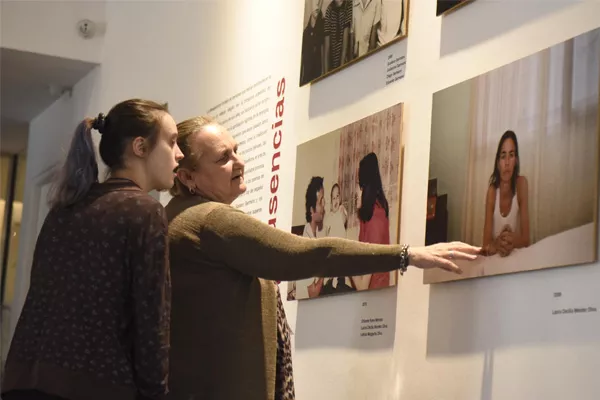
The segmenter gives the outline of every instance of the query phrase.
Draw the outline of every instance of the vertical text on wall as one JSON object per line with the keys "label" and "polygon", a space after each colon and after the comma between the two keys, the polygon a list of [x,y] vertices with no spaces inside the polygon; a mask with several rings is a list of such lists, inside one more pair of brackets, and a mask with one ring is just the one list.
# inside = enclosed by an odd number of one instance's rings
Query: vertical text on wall
{"label": "vertical text on wall", "polygon": [[285,78],[282,78],[277,85],[277,103],[275,109],[275,121],[272,126],[273,134],[273,139],[272,144],[273,148],[270,186],[269,215],[269,219],[268,224],[276,228],[277,214],[277,208],[278,202],[277,193],[279,185],[279,176],[280,158],[281,152],[279,149],[282,142],[282,138],[284,107]]}

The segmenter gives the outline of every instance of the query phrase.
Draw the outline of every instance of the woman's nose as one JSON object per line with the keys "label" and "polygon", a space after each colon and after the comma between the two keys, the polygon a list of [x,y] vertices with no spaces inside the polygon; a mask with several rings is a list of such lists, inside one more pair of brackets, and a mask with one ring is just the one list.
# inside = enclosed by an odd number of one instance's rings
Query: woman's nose
{"label": "woman's nose", "polygon": [[240,167],[244,167],[245,165],[245,163],[243,159],[239,154],[235,153],[235,163]]}
{"label": "woman's nose", "polygon": [[175,146],[177,146],[176,151],[175,157],[177,162],[181,161],[184,157],[184,155],[180,149],[178,145]]}

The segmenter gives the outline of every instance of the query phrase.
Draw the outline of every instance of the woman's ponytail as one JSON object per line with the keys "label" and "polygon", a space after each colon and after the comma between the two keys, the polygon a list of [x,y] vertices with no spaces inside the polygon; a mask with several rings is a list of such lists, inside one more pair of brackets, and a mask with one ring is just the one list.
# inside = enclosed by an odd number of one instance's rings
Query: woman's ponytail
{"label": "woman's ponytail", "polygon": [[49,198],[50,207],[68,207],[84,199],[94,183],[98,182],[99,167],[96,158],[95,146],[91,134],[92,129],[97,130],[102,136],[99,145],[99,153],[102,160],[110,172],[125,168],[126,149],[136,137],[146,138],[153,147],[156,142],[161,129],[162,119],[169,110],[166,105],[143,99],[130,99],[119,103],[111,108],[107,115],[101,113],[95,118],[86,119],[80,123],[75,132],[64,166],[56,183],[52,188]]}
{"label": "woman's ponytail", "polygon": [[81,122],[76,129],[66,160],[57,181],[51,190],[49,201],[51,208],[56,207],[68,207],[83,199],[87,194],[94,183],[98,181],[98,166],[96,158],[95,149],[91,134],[92,127],[101,131],[98,119],[87,119]]}

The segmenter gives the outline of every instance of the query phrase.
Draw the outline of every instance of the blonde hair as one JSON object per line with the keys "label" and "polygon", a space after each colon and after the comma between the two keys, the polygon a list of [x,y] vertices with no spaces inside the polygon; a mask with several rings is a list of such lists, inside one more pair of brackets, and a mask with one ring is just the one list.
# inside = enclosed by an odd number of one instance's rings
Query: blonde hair
{"label": "blonde hair", "polygon": [[[178,169],[184,167],[193,171],[201,154],[193,153],[190,144],[190,140],[191,136],[199,132],[206,126],[217,123],[213,117],[207,115],[205,116],[199,116],[188,119],[177,124],[178,136],[177,143],[184,156],[184,157],[179,163]],[[178,177],[175,177],[174,185],[170,190],[170,194],[175,197],[180,196],[191,195],[189,188],[180,181]]]}

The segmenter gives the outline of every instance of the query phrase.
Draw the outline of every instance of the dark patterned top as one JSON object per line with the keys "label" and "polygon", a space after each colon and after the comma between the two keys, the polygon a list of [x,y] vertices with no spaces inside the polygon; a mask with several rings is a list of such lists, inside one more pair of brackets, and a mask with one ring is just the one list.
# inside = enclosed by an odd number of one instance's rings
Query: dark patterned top
{"label": "dark patterned top", "polygon": [[300,85],[306,84],[320,77],[323,73],[323,65],[322,54],[324,42],[324,17],[320,9],[315,19],[315,23],[314,28],[311,24],[311,16],[303,32],[301,59],[301,72]]}
{"label": "dark patterned top", "polygon": [[9,352],[2,390],[34,389],[73,400],[118,399],[133,399],[136,395],[148,399],[160,399],[167,392],[171,288],[167,240],[167,223],[165,211],[159,202],[128,181],[111,180],[106,183],[96,184],[84,200],[70,208],[55,208],[50,211],[38,237],[32,266],[30,287]]}
{"label": "dark patterned top", "polygon": [[342,57],[343,41],[343,32],[347,27],[349,31],[352,24],[352,2],[349,0],[344,0],[342,4],[338,7],[333,0],[326,10],[324,27],[325,35],[330,37],[330,62],[329,66],[330,70],[340,67],[343,63]]}
{"label": "dark patterned top", "polygon": [[295,389],[294,387],[291,348],[291,338],[290,340],[291,330],[287,321],[283,304],[278,284],[277,287],[277,356],[276,371],[275,394],[275,400],[295,400]]}

